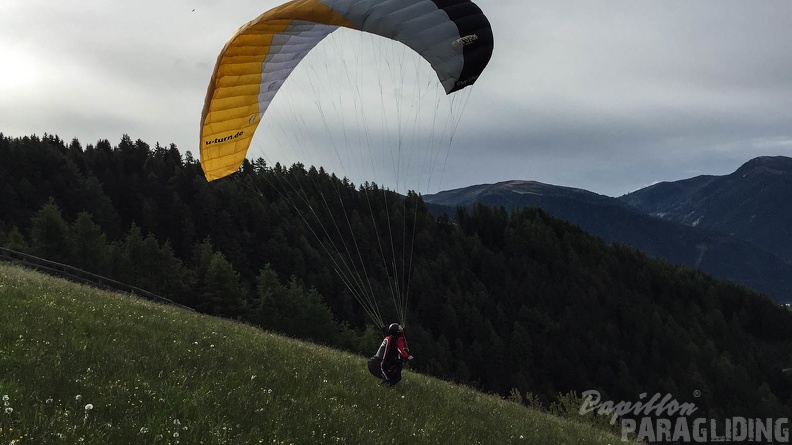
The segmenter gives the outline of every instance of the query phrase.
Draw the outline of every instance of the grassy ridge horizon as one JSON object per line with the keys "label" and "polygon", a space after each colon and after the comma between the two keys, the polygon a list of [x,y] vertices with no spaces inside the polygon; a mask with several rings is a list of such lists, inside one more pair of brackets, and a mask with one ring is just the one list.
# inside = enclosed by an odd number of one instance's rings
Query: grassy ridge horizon
{"label": "grassy ridge horizon", "polygon": [[255,327],[70,282],[0,262],[0,404],[0,443],[29,444],[65,443],[104,444],[358,444],[387,443],[436,444],[569,444],[590,443],[613,444],[621,438],[593,425],[556,416],[462,386],[406,371],[403,382],[393,388],[380,387],[367,370],[364,357],[269,333]]}

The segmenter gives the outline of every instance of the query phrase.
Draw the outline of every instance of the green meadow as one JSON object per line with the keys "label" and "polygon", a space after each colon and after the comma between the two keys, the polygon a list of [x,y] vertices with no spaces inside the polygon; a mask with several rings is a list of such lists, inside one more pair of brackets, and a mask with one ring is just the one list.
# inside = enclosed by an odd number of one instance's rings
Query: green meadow
{"label": "green meadow", "polygon": [[364,357],[272,334],[255,327],[68,282],[6,263],[0,263],[0,444],[489,444],[614,444],[621,438],[589,423],[554,415],[465,387],[407,371],[401,384],[393,388],[382,387],[367,371]]}

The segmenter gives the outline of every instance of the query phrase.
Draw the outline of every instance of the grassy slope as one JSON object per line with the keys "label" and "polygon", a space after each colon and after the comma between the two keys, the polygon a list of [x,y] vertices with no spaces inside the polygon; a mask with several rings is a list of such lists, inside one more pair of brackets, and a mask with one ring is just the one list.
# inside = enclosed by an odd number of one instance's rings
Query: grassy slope
{"label": "grassy slope", "polygon": [[563,419],[466,388],[410,372],[396,388],[381,388],[367,371],[364,358],[268,333],[253,327],[93,289],[0,263],[0,397],[7,395],[0,412],[0,443],[10,443],[160,444],[348,444],[399,443],[422,444],[545,444],[616,443],[620,440],[591,426]]}

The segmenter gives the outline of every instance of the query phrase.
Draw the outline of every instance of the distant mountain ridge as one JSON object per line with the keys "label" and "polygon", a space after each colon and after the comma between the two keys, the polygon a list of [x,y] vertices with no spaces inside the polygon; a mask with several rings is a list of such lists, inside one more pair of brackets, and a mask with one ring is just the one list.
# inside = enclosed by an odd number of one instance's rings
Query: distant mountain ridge
{"label": "distant mountain ridge", "polygon": [[772,253],[788,263],[792,263],[792,159],[783,156],[766,156],[752,159],[731,174],[723,176],[701,176],[682,181],[659,183],[626,195],[619,199],[648,214],[685,225],[711,229],[751,243]]}
{"label": "distant mountain ridge", "polygon": [[[783,249],[771,249],[755,241],[762,236],[740,237],[733,233],[742,227],[724,231],[729,222],[740,219],[729,215],[728,210],[735,210],[727,204],[742,192],[740,215],[751,210],[751,194],[768,197],[760,202],[764,206],[775,189],[789,197],[792,192],[792,180],[787,179],[789,188],[783,187],[781,181],[771,181],[766,176],[784,177],[792,171],[792,159],[758,158],[747,163],[734,173],[764,184],[767,189],[761,192],[758,185],[742,190],[717,176],[701,176],[681,181],[657,184],[619,198],[613,198],[580,189],[519,180],[472,186],[424,196],[424,200],[435,213],[446,213],[453,217],[455,207],[478,203],[510,209],[528,206],[538,207],[557,217],[568,221],[610,242],[621,242],[639,249],[652,256],[683,264],[720,278],[731,280],[783,301],[792,300],[792,263],[786,259],[792,257],[792,237],[788,237],[790,245],[785,257]],[[761,215],[758,220],[770,227],[762,235],[769,240],[780,234],[784,225],[766,222],[775,213],[758,209],[753,210]],[[720,209],[716,206],[697,208],[705,202],[719,203]],[[792,222],[792,206],[788,206],[789,217]],[[718,218],[719,210],[723,216]]]}

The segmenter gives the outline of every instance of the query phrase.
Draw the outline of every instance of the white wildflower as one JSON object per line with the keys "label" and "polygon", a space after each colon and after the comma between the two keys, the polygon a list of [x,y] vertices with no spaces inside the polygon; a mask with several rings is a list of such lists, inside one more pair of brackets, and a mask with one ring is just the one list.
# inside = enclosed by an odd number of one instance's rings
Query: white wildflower
{"label": "white wildflower", "polygon": [[4,412],[9,415],[12,414],[13,410],[14,409],[10,407],[6,407]]}
{"label": "white wildflower", "polygon": [[93,409],[93,405],[89,403],[85,405],[85,411],[89,411]]}
{"label": "white wildflower", "polygon": [[75,400],[78,401],[80,401],[82,398],[83,397],[79,394],[75,396]]}

